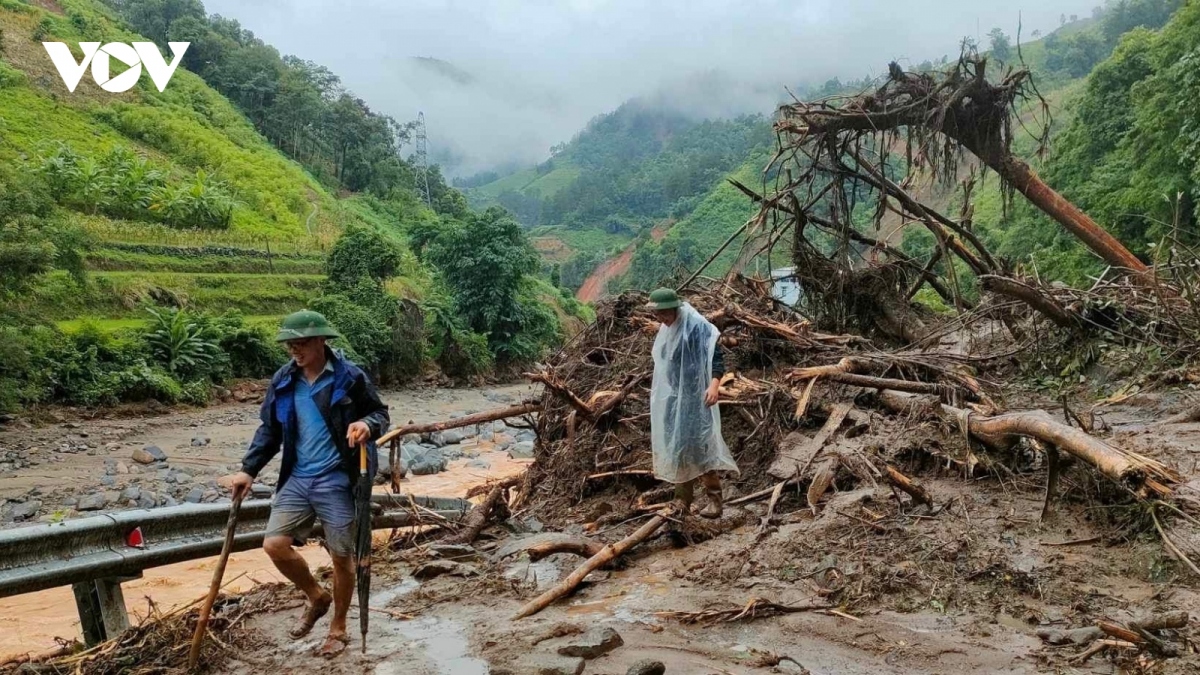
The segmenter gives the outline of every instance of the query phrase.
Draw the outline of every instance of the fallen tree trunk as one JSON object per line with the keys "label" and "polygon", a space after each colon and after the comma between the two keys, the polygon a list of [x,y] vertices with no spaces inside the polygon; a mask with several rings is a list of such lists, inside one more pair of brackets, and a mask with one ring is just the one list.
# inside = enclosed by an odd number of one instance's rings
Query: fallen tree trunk
{"label": "fallen tree trunk", "polygon": [[569,539],[565,539],[557,541],[549,541],[532,545],[524,549],[527,553],[531,562],[536,562],[551,555],[559,553],[569,553],[588,558],[598,555],[604,548],[603,544],[581,537],[573,537]]}
{"label": "fallen tree trunk", "polygon": [[608,564],[634,546],[648,538],[674,516],[676,509],[673,505],[662,509],[647,522],[632,534],[619,542],[605,546],[559,583],[522,607],[513,619],[521,619],[537,613],[555,601],[569,594],[593,571]]}
{"label": "fallen tree trunk", "polygon": [[440,543],[453,544],[471,544],[487,524],[492,512],[504,491],[515,486],[519,483],[521,476],[515,476],[506,479],[492,486],[490,491],[484,501],[474,507],[464,520],[462,529],[455,533],[443,538]]}
{"label": "fallen tree trunk", "polygon": [[1058,326],[1073,330],[1081,329],[1084,325],[1082,319],[1079,315],[1064,308],[1059,303],[1032,287],[1014,279],[995,275],[984,275],[979,277],[984,289],[1002,295],[1020,300],[1053,321]]}
{"label": "fallen tree trunk", "polygon": [[431,433],[470,426],[540,412],[541,404],[534,402],[528,401],[510,407],[477,413],[459,418],[437,422],[425,423],[413,423],[402,425],[393,429],[382,436],[375,442],[380,446],[410,434]]}
{"label": "fallen tree trunk", "polygon": [[[1122,451],[1078,429],[1056,421],[1046,411],[1038,410],[1008,413],[989,417],[898,392],[885,390],[880,393],[880,401],[895,412],[910,412],[928,410],[957,424],[964,424],[969,434],[984,444],[994,448],[1009,448],[1021,436],[1031,437],[1052,445],[1091,465],[1113,481],[1135,490],[1143,487],[1162,496],[1170,495],[1170,484],[1178,481],[1178,477],[1163,465]],[[1153,474],[1156,480],[1147,482],[1147,474]]]}

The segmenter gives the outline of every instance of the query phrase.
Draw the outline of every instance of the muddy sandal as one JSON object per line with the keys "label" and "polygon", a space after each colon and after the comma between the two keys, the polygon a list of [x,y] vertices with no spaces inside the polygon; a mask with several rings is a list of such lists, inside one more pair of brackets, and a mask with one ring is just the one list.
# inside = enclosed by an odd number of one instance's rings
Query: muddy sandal
{"label": "muddy sandal", "polygon": [[313,603],[308,604],[299,624],[289,631],[289,637],[295,640],[302,638],[309,634],[315,625],[328,611],[332,603],[332,596],[326,594],[319,600]]}
{"label": "muddy sandal", "polygon": [[328,659],[332,658],[346,651],[349,644],[349,640],[347,635],[339,635],[329,634],[315,655]]}

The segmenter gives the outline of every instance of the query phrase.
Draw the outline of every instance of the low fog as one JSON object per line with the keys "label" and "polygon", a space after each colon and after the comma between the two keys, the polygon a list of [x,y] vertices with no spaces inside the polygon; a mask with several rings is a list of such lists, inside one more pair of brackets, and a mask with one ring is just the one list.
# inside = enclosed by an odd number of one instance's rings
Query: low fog
{"label": "low fog", "polygon": [[1015,42],[1019,23],[1023,42],[1034,29],[1046,32],[1058,27],[1062,15],[1088,16],[1099,0],[742,0],[564,0],[205,0],[207,11],[233,18],[282,51],[326,65],[374,108],[404,122],[425,111],[431,154],[451,176],[545,160],[552,145],[570,139],[592,118],[634,97],[646,97],[702,117],[769,111],[793,87],[879,74],[891,59],[910,65],[956,53],[960,39],[970,36],[986,46],[988,30],[1000,26]]}

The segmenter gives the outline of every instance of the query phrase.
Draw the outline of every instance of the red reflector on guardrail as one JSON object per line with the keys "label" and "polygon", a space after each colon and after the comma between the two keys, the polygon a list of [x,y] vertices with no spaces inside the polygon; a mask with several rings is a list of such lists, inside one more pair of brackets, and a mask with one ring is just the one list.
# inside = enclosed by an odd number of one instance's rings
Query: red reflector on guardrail
{"label": "red reflector on guardrail", "polygon": [[145,546],[143,534],[140,527],[136,527],[126,535],[126,542],[127,546],[140,549],[144,548]]}

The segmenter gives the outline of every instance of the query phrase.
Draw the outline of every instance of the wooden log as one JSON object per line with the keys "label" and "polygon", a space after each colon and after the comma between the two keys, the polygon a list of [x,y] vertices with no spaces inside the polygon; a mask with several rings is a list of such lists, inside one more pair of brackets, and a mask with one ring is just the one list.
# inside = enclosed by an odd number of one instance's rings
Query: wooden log
{"label": "wooden log", "polygon": [[1187,611],[1181,610],[1145,616],[1129,622],[1130,628],[1148,630],[1177,629],[1186,627],[1189,622],[1189,615]]}
{"label": "wooden log", "polygon": [[[1081,430],[1056,421],[1044,410],[1035,410],[1009,413],[988,417],[942,404],[938,405],[914,396],[892,391],[882,391],[879,400],[890,409],[900,412],[931,410],[956,423],[965,423],[970,434],[986,445],[997,448],[1009,448],[1018,436],[1035,438],[1090,464],[1109,479],[1132,488],[1141,487],[1145,482],[1147,465]],[[1169,495],[1169,485],[1163,485],[1168,491],[1161,496]]]}
{"label": "wooden log", "polygon": [[486,411],[454,419],[437,422],[425,423],[413,423],[402,425],[391,430],[379,438],[376,442],[380,446],[409,434],[430,433],[521,416],[541,411],[541,405],[535,402],[528,401],[523,403],[500,409]]}
{"label": "wooden log", "polygon": [[552,541],[545,542],[531,546],[525,549],[529,556],[530,561],[535,562],[554,554],[561,553],[569,553],[588,558],[598,555],[604,548],[603,544],[580,537],[575,537],[570,540]]}
{"label": "wooden log", "polygon": [[1066,309],[1056,301],[1033,287],[1011,278],[994,275],[983,275],[979,277],[984,289],[1002,295],[1020,300],[1047,317],[1058,326],[1073,330],[1080,330],[1084,325],[1082,318],[1077,314]]}
{"label": "wooden log", "polygon": [[836,455],[827,458],[816,468],[806,496],[807,503],[814,516],[818,515],[817,503],[822,495],[826,492],[833,483],[839,463],[839,459]]}
{"label": "wooden log", "polygon": [[605,546],[559,583],[522,607],[513,619],[521,619],[537,613],[555,601],[569,594],[593,571],[612,562],[616,558],[649,537],[675,515],[677,507],[673,504],[662,509],[641,527],[629,536],[616,543]]}
{"label": "wooden log", "polygon": [[804,479],[807,471],[828,440],[840,427],[853,408],[852,404],[840,403],[835,405],[822,428],[815,437],[799,448],[791,449],[781,447],[779,455],[768,469],[768,473],[776,478],[785,479],[795,476]]}
{"label": "wooden log", "polygon": [[1106,621],[1099,621],[1097,627],[1105,634],[1117,639],[1133,643],[1141,643],[1146,641],[1138,633],[1114,622]]}
{"label": "wooden log", "polygon": [[891,464],[885,465],[885,476],[889,483],[908,494],[917,502],[933,508],[933,501],[926,489],[914,480],[904,474]]}
{"label": "wooden log", "polygon": [[562,398],[586,418],[590,420],[594,418],[594,412],[591,407],[565,385],[557,380],[552,373],[528,373],[524,376],[531,381],[541,383],[548,389]]}
{"label": "wooden log", "polygon": [[485,500],[473,507],[464,520],[462,529],[443,538],[440,542],[448,544],[471,544],[487,524],[492,512],[504,491],[516,484],[518,478],[514,477],[493,485]]}

